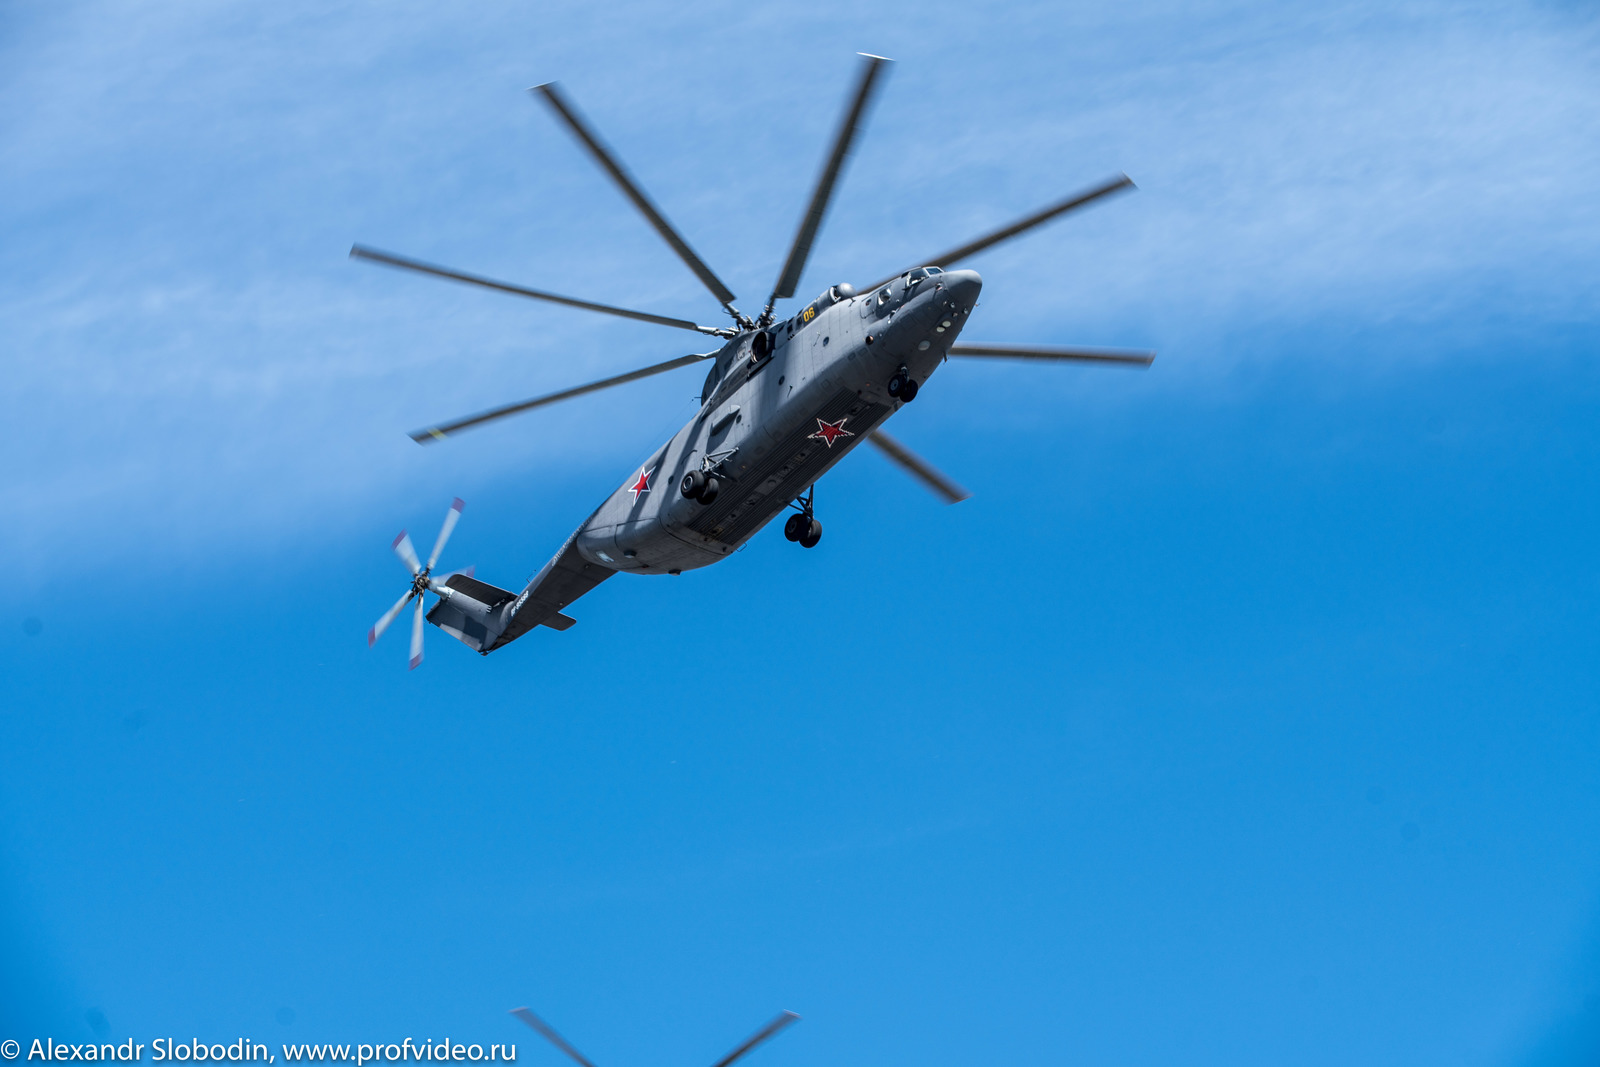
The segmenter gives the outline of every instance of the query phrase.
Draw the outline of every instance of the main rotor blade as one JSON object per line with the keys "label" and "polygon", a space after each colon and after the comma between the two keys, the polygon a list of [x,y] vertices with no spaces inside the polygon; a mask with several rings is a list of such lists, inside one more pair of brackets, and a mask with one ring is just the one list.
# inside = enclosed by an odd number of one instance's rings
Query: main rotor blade
{"label": "main rotor blade", "polygon": [[459,519],[465,503],[459,498],[454,498],[427,564],[427,569],[431,572]]}
{"label": "main rotor blade", "polygon": [[767,303],[768,310],[780,299],[792,297],[829,204],[833,190],[879,80],[879,72],[892,60],[860,52],[867,61],[862,69],[855,92],[835,134],[832,149],[821,172],[772,294]]}
{"label": "main rotor blade", "polygon": [[594,1067],[594,1065],[564,1039],[552,1028],[525,1006],[513,1010],[509,1012],[540,1034],[583,1067]]}
{"label": "main rotor blade", "polygon": [[415,594],[415,590],[408,590],[396,604],[380,618],[377,622],[369,631],[368,643],[370,648],[396,618]]}
{"label": "main rotor blade", "polygon": [[1047,347],[976,343],[955,343],[949,350],[949,355],[956,357],[1012,359],[1054,361],[1084,361],[1149,367],[1156,355],[1154,351],[1079,347]]}
{"label": "main rotor blade", "polygon": [[800,1019],[798,1014],[785,1010],[749,1038],[742,1044],[716,1063],[713,1067],[727,1067],[762,1042],[773,1036],[785,1027]]}
{"label": "main rotor blade", "polygon": [[554,82],[537,86],[529,91],[541,94],[552,109],[561,118],[656,230],[722,305],[732,310],[734,295],[698,256],[665,218],[611,151],[585,123]]}
{"label": "main rotor blade", "polygon": [[701,326],[691,321],[582,300],[484,277],[357,245],[352,246],[350,257],[417,272],[548,302],[630,319],[720,336],[731,335],[731,331],[720,328]]}
{"label": "main rotor blade", "polygon": [[410,648],[409,669],[414,670],[419,666],[423,658],[423,635],[425,607],[423,597],[419,596],[416,603]]}
{"label": "main rotor blade", "polygon": [[[936,265],[947,267],[1051,220],[1065,213],[1122,190],[1136,188],[1132,180],[1124,173],[1115,178],[1058,202],[965,244],[924,261],[921,265]],[[860,291],[869,292],[893,280],[898,274],[884,279]]]}
{"label": "main rotor blade", "polygon": [[421,572],[421,565],[411,541],[407,532],[402,530],[393,543],[392,547],[396,554],[407,567],[413,576]]}
{"label": "main rotor blade", "polygon": [[879,429],[872,432],[867,439],[894,462],[920,481],[944,500],[946,504],[955,504],[971,497],[969,492],[940,473],[896,440]]}
{"label": "main rotor blade", "polygon": [[714,357],[715,353],[689,355],[609,378],[487,411],[452,422],[412,432],[408,435],[420,444],[428,444],[470,427],[535,408],[661,373]]}

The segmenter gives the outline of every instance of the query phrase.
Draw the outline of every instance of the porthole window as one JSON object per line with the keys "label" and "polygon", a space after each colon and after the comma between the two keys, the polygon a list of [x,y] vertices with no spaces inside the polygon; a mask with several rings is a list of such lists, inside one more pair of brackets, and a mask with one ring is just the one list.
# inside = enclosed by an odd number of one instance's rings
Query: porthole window
{"label": "porthole window", "polygon": [[829,344],[830,338],[825,336],[822,342],[823,346],[825,347]]}

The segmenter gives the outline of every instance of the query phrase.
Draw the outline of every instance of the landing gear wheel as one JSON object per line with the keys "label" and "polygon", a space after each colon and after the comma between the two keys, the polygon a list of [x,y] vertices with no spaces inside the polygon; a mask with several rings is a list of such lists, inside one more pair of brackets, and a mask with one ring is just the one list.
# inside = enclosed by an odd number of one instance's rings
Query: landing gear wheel
{"label": "landing gear wheel", "polygon": [[908,379],[902,387],[899,394],[899,399],[904,403],[908,403],[915,399],[919,388],[918,383],[913,379]]}
{"label": "landing gear wheel", "polygon": [[704,487],[701,491],[698,499],[702,505],[708,506],[714,502],[720,491],[720,481],[715,475],[707,475],[705,479]]}
{"label": "landing gear wheel", "polygon": [[785,538],[808,548],[814,547],[820,540],[823,526],[814,516],[815,485],[813,484],[806,493],[795,500],[793,505],[799,512],[788,517],[784,527]]}
{"label": "landing gear wheel", "polygon": [[902,374],[898,373],[890,379],[886,386],[886,391],[890,397],[899,399],[909,380]]}
{"label": "landing gear wheel", "polygon": [[703,471],[695,470],[685,474],[680,483],[680,489],[682,496],[688,499],[700,499],[707,485],[707,476]]}

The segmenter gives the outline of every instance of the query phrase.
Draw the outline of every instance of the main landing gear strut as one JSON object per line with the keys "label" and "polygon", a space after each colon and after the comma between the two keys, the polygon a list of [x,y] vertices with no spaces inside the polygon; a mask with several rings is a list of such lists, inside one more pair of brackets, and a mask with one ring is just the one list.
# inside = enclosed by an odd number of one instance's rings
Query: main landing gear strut
{"label": "main landing gear strut", "polygon": [[784,529],[785,537],[792,542],[797,542],[807,549],[817,546],[822,535],[822,524],[814,517],[813,510],[815,488],[813,484],[805,494],[789,506],[798,508],[798,513],[790,516],[786,522]]}

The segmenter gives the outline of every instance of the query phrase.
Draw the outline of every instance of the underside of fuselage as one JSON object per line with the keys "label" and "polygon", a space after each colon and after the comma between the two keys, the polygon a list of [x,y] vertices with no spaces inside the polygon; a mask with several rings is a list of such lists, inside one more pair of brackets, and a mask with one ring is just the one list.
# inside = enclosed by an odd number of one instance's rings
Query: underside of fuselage
{"label": "underside of fuselage", "polygon": [[[906,402],[889,394],[887,384],[902,369],[915,382],[924,383],[943,361],[977,301],[982,279],[973,271],[940,272],[935,268],[910,272],[872,292],[858,295],[839,285],[787,322],[734,337],[719,354],[699,413],[634,472],[575,534],[574,546],[585,560],[621,573],[662,574],[703,567],[726,557],[755,535]],[[678,490],[683,477],[698,470],[718,479],[719,491],[711,502],[687,498]]]}

